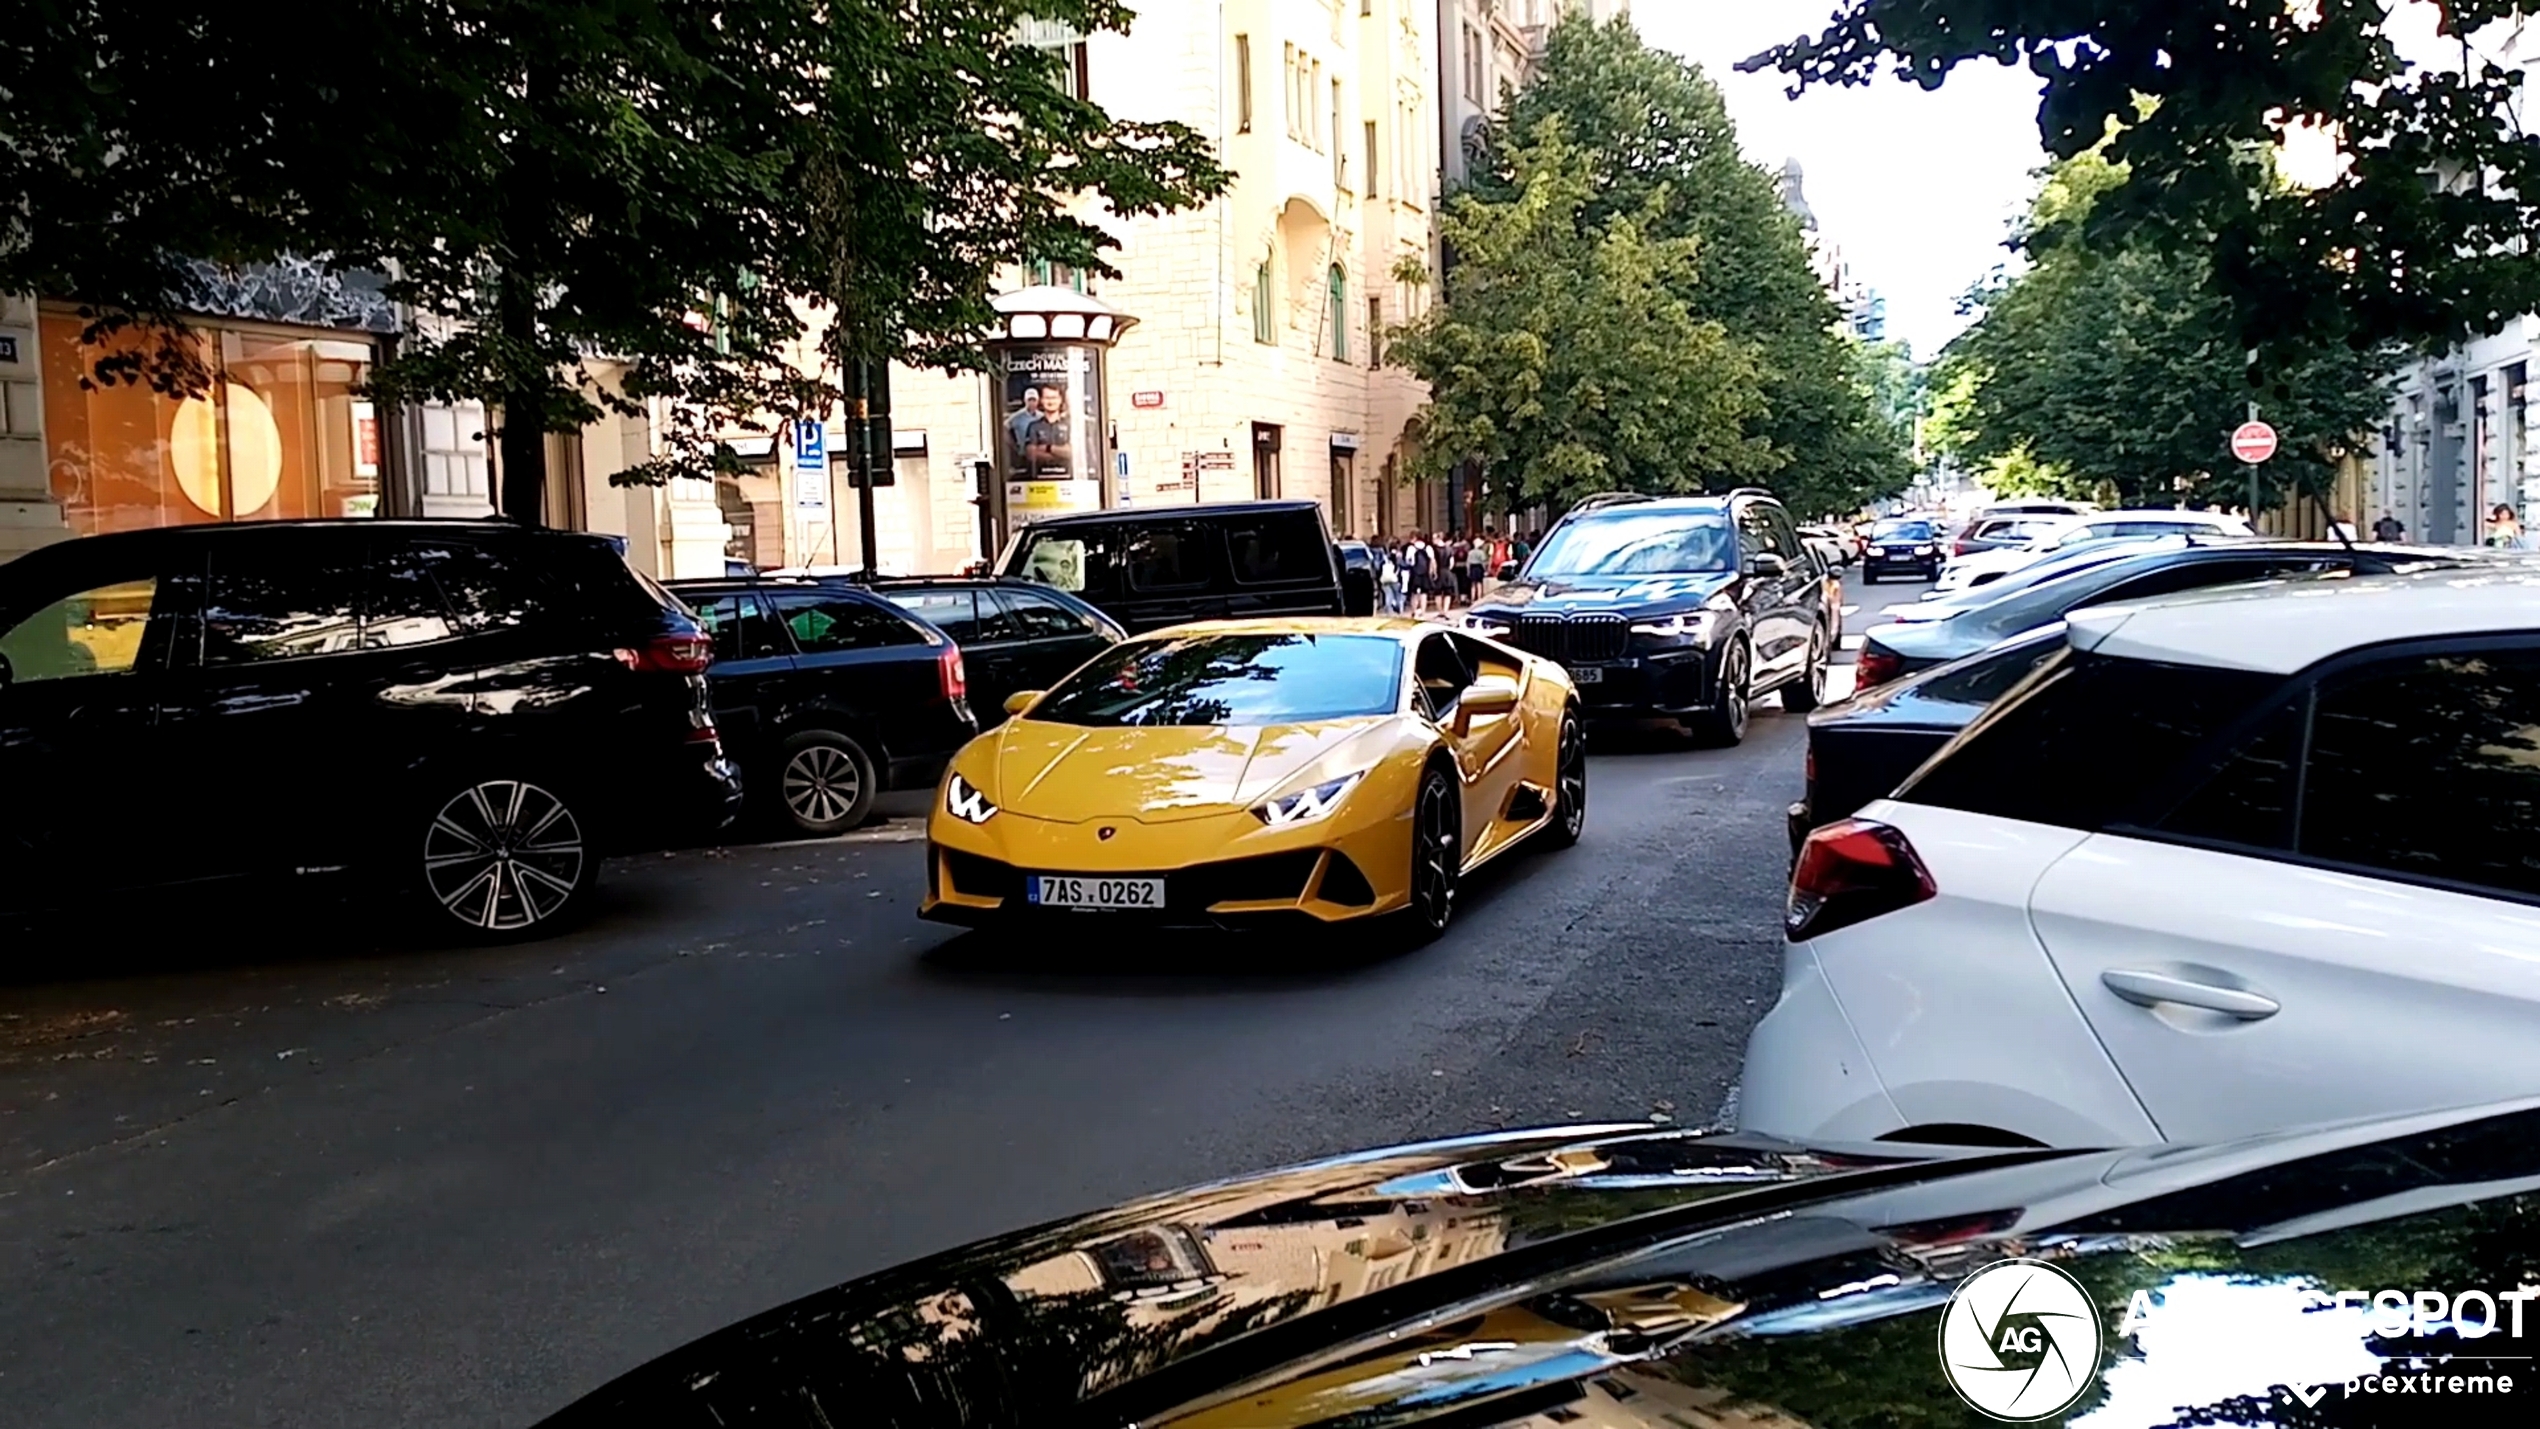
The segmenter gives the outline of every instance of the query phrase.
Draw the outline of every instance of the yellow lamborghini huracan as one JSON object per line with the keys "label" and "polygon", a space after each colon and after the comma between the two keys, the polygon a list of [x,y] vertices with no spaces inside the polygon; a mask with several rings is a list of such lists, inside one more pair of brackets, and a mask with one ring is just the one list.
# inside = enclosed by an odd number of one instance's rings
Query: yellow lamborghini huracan
{"label": "yellow lamborghini huracan", "polygon": [[1048,691],[1014,695],[1008,722],[970,742],[951,762],[931,812],[925,917],[972,925],[1103,912],[1182,926],[1232,925],[1266,915],[1333,923],[1395,915],[1413,941],[1435,937],[1450,923],[1461,877],[1531,834],[1565,847],[1580,837],[1586,812],[1586,755],[1575,690],[1560,666],[1469,633],[1400,617],[1207,622],[1177,627],[1115,646]]}

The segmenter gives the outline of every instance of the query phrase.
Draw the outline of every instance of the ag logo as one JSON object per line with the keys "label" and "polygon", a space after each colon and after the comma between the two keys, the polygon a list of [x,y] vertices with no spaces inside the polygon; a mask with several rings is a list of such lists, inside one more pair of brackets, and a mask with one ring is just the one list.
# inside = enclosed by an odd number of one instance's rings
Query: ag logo
{"label": "ag logo", "polygon": [[2071,1407],[2094,1382],[2101,1352],[2101,1325],[2095,1305],[2077,1281],[2057,1267],[2032,1259],[1998,1261],[1961,1281],[1946,1306],[1939,1334],[1939,1354],[1946,1377],[1965,1403],[1991,1418],[2017,1422],[2045,1419]]}

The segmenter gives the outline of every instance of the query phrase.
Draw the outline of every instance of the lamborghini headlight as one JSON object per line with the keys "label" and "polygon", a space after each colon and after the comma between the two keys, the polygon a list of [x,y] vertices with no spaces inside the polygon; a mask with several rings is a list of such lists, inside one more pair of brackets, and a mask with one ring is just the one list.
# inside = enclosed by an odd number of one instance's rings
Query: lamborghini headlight
{"label": "lamborghini headlight", "polygon": [[1310,788],[1270,799],[1254,807],[1252,811],[1269,827],[1284,827],[1318,820],[1332,813],[1351,789],[1364,777],[1361,772],[1317,784]]}
{"label": "lamborghini headlight", "polygon": [[957,772],[948,777],[945,787],[945,805],[947,813],[965,822],[975,825],[984,824],[998,812],[997,807]]}

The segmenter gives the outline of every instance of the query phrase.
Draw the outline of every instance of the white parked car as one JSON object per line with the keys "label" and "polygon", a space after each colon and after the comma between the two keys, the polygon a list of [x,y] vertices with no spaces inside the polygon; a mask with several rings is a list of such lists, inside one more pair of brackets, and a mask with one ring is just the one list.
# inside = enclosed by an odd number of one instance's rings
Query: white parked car
{"label": "white parked car", "polygon": [[1740,1103],[1742,1128],[1808,1138],[2104,1145],[2226,1139],[2286,1127],[2540,1092],[2540,566],[2353,578],[2299,577],[2072,613],[2067,645],[1887,798],[1811,836],[1792,875],[1784,990],[1751,1037]]}
{"label": "white parked car", "polygon": [[2092,542],[2117,538],[2166,536],[2247,537],[2255,534],[2244,518],[2220,512],[2177,510],[2135,510],[2056,518],[2039,518],[2049,523],[2018,546],[1977,551],[1950,559],[1944,566],[1933,590],[1934,596],[1989,583],[2055,553]]}

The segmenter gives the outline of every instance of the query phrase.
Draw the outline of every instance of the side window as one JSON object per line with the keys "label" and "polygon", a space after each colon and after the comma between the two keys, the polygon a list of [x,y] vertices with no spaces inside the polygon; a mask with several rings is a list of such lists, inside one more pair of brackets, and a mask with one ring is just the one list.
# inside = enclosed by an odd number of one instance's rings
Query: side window
{"label": "side window", "polygon": [[1039,536],[1033,539],[1010,573],[1072,593],[1086,592],[1096,573],[1095,549],[1087,540],[1060,536]]}
{"label": "side window", "polygon": [[1747,559],[1770,549],[1769,536],[1759,508],[1749,505],[1739,509],[1736,517],[1742,554]]}
{"label": "side window", "polygon": [[2255,850],[2283,850],[2291,847],[2304,729],[2310,706],[2308,692],[2262,718],[2234,742],[2212,774],[2160,822],[2164,831]]}
{"label": "side window", "polygon": [[890,594],[888,598],[896,605],[939,629],[957,644],[971,644],[990,637],[983,635],[980,604],[973,590],[963,589],[904,591]]}
{"label": "side window", "polygon": [[1808,552],[1786,511],[1782,508],[1758,506],[1757,510],[1763,515],[1766,525],[1766,535],[1774,550],[1794,566],[1798,566],[1808,558]]}
{"label": "side window", "polygon": [[1123,544],[1130,589],[1141,592],[1201,588],[1210,583],[1211,565],[1205,546],[1211,531],[1197,522],[1174,522],[1143,523],[1126,533]]}
{"label": "side window", "polygon": [[1444,719],[1474,679],[1473,673],[1454,644],[1451,636],[1440,633],[1428,636],[1420,643],[1415,662],[1415,677],[1432,718]]}
{"label": "side window", "polygon": [[90,585],[46,603],[0,632],[0,655],[8,659],[13,681],[22,683],[98,674],[129,673],[142,663],[145,632],[162,596],[160,582],[153,576]]}
{"label": "side window", "polygon": [[2279,563],[2251,560],[2212,562],[2183,561],[2161,567],[2089,598],[2091,604],[2116,603],[2258,579],[2284,569]]}
{"label": "side window", "polygon": [[1907,801],[2047,825],[2095,831],[2132,812],[2148,792],[2170,782],[2183,760],[2281,686],[2279,676],[2069,652],[2040,669],[2034,681],[1990,709],[1897,793]]}
{"label": "side window", "polygon": [[783,641],[757,595],[747,592],[699,598],[694,608],[701,623],[713,642],[713,658],[717,661],[736,661],[762,659],[783,655]]}
{"label": "side window", "polygon": [[458,631],[430,569],[415,548],[401,544],[381,543],[373,546],[373,562],[363,615],[361,643],[364,649],[396,648],[453,638]]}
{"label": "side window", "polygon": [[798,651],[808,654],[926,644],[927,636],[916,626],[893,612],[884,610],[853,596],[823,590],[772,592],[768,598]]}
{"label": "side window", "polygon": [[1226,528],[1227,551],[1235,580],[1244,584],[1266,584],[1329,579],[1331,558],[1318,524],[1310,518],[1291,515],[1269,515],[1231,523]]}
{"label": "side window", "polygon": [[2406,658],[2379,663],[2323,686],[2317,694],[2300,805],[2298,851],[2319,859],[2491,888],[2522,896],[2540,896],[2540,652],[2525,650]]}
{"label": "side window", "polygon": [[1008,590],[982,594],[982,602],[999,601],[1007,613],[1017,638],[1027,640],[1073,638],[1100,632],[1101,627],[1091,619],[1057,602],[1027,591]]}
{"label": "side window", "polygon": [[367,579],[359,543],[231,537],[211,544],[201,619],[201,663],[206,667],[221,667],[346,652],[360,649],[360,607]]}
{"label": "side window", "polygon": [[465,542],[421,543],[411,549],[416,562],[431,573],[460,629],[471,634],[510,629],[534,621],[547,613],[551,604],[546,582],[533,570],[487,547]]}

